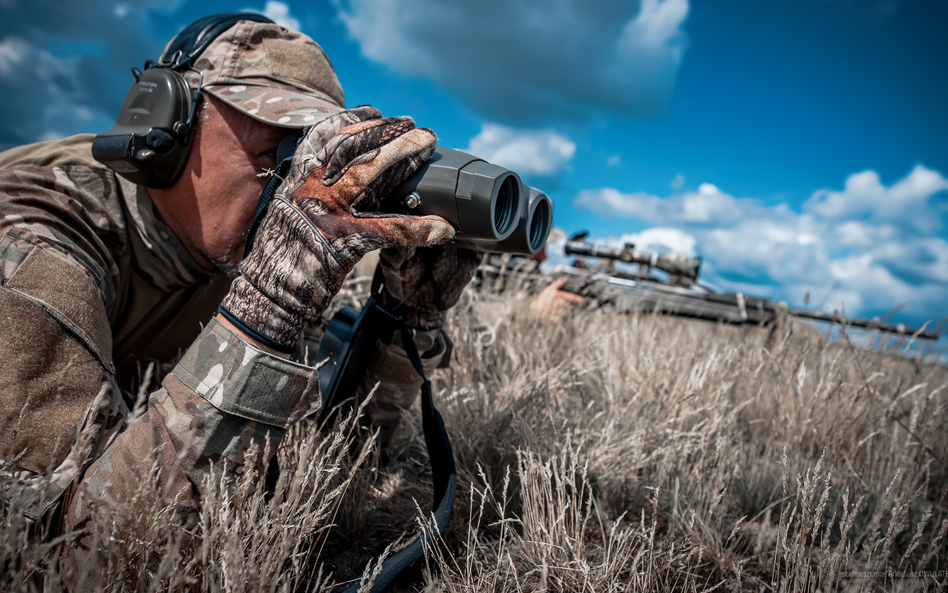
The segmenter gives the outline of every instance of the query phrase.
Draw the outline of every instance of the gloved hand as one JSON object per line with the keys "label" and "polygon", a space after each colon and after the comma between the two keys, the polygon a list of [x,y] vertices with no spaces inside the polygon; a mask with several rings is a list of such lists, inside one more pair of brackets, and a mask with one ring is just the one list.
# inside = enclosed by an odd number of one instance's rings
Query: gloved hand
{"label": "gloved hand", "polygon": [[446,313],[458,300],[464,288],[471,280],[475,271],[483,256],[480,252],[459,247],[452,242],[437,246],[422,248],[407,246],[392,247],[381,251],[379,266],[383,276],[385,292],[383,296],[388,309],[401,316],[408,327],[426,330],[438,329],[443,325]]}
{"label": "gloved hand", "polygon": [[339,289],[345,276],[365,253],[378,248],[431,246],[444,242],[455,233],[448,221],[436,216],[412,216],[377,213],[381,200],[429,159],[437,139],[430,129],[416,128],[411,118],[384,118],[372,107],[358,107],[332,116],[308,130],[296,151],[289,175],[277,191],[255,235],[249,253],[240,266],[241,276],[235,280],[219,311],[237,327],[261,343],[282,352],[292,352],[299,341],[304,323],[321,314]]}
{"label": "gloved hand", "polygon": [[[386,308],[402,318],[406,326],[423,331],[414,332],[413,339],[421,355],[421,363],[427,377],[434,369],[447,363],[446,356],[450,356],[449,342],[441,329],[447,312],[457,301],[482,258],[482,253],[459,247],[452,242],[438,246],[418,248],[401,246],[384,249],[380,252],[379,268],[383,276],[384,288],[381,297]],[[400,335],[396,333],[391,344],[378,341],[356,394],[361,400],[374,390],[374,396],[367,408],[367,419],[378,432],[378,439],[383,448],[389,446],[396,434],[402,417],[417,398],[423,380],[412,365],[403,349]]]}

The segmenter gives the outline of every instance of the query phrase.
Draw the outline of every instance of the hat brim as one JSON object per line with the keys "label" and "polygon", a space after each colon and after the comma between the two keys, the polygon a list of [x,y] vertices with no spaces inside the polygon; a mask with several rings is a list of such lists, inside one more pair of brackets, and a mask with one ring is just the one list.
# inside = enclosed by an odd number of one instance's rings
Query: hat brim
{"label": "hat brim", "polygon": [[311,126],[331,115],[345,110],[336,103],[290,87],[243,84],[206,85],[202,90],[231,106],[254,119],[274,126],[288,128],[303,128]]}

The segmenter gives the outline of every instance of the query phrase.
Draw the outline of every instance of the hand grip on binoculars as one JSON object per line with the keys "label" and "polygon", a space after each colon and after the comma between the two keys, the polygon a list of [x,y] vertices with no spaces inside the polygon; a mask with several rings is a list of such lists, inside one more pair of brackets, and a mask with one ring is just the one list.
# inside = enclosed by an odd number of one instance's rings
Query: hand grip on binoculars
{"label": "hand grip on binoculars", "polygon": [[253,247],[240,266],[241,274],[221,304],[221,313],[251,337],[281,352],[291,352],[298,343],[304,322],[322,313],[338,290],[346,274],[364,254],[375,249],[398,246],[427,246],[442,243],[455,233],[448,222],[436,216],[412,216],[378,213],[379,200],[426,161],[437,142],[433,131],[416,127],[410,118],[377,118],[375,109],[355,112],[344,112],[310,129],[297,150],[287,179],[277,191],[255,237]]}

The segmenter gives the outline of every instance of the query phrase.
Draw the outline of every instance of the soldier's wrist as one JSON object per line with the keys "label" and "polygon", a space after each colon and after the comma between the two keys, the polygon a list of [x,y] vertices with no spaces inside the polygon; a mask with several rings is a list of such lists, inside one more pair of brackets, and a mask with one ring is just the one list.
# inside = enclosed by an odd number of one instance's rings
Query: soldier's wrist
{"label": "soldier's wrist", "polygon": [[301,338],[304,321],[303,315],[288,309],[264,293],[242,276],[236,279],[218,309],[218,318],[227,321],[229,326],[234,328],[256,345],[262,346],[269,352],[287,356],[294,352]]}
{"label": "soldier's wrist", "polygon": [[245,341],[257,348],[274,356],[287,360],[291,357],[289,353],[282,352],[269,346],[249,333],[243,330],[236,324],[230,321],[225,314],[218,312],[215,318],[220,324],[228,329]]}

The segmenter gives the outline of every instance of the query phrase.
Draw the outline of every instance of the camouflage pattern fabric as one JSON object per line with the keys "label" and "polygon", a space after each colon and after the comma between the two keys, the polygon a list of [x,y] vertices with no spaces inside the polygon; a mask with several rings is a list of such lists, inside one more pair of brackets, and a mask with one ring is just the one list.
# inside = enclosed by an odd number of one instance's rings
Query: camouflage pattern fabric
{"label": "camouflage pattern fabric", "polygon": [[252,248],[240,267],[241,274],[220,306],[222,311],[263,343],[291,353],[298,345],[304,324],[317,318],[326,309],[347,274],[364,254],[379,248],[397,246],[424,246],[442,243],[455,234],[449,222],[437,216],[421,217],[378,213],[380,200],[421,166],[432,154],[436,140],[430,129],[416,128],[410,118],[380,118],[377,109],[362,107],[330,117],[308,131],[295,153],[290,173],[274,197],[254,239]]}
{"label": "camouflage pattern fabric", "polygon": [[[153,461],[161,464],[159,491],[180,520],[190,520],[211,466],[233,475],[261,462],[258,457],[244,458],[254,445],[278,445],[288,425],[320,409],[317,370],[258,350],[212,319],[224,295],[234,295],[227,277],[200,269],[156,213],[146,190],[121,180],[91,157],[91,134],[0,152],[0,340],[5,346],[5,364],[0,366],[0,488],[4,503],[34,519],[46,518],[67,493],[65,527],[88,533],[95,528],[95,504],[126,498],[151,472]],[[376,215],[379,201],[397,181],[414,171],[428,156],[435,142],[431,131],[416,129],[408,118],[383,119],[372,109],[315,130],[258,235],[260,250],[247,272],[279,276],[282,282],[257,281],[288,298],[281,305],[298,315],[301,307],[316,316],[358,258],[368,249],[398,245],[427,245],[447,240],[454,232],[443,219]],[[61,564],[76,580],[96,557],[81,537],[77,547],[64,551]],[[143,367],[151,360],[171,369],[156,391],[136,401]],[[385,372],[401,377],[398,365],[380,364],[373,377],[386,382]],[[304,251],[288,244],[287,238],[306,242]],[[140,416],[129,418],[132,408],[143,410]],[[282,262],[268,270],[266,259]]]}
{"label": "camouflage pattern fabric", "polygon": [[[257,350],[210,319],[231,283],[225,277],[202,271],[155,213],[146,190],[123,182],[91,157],[92,136],[81,136],[0,152],[0,340],[5,346],[4,364],[0,366],[0,486],[5,504],[34,519],[46,516],[67,490],[73,492],[65,520],[72,528],[91,529],[88,500],[121,499],[149,473],[154,455],[167,462],[161,475],[161,491],[185,519],[196,504],[204,476],[212,464],[231,473],[259,460],[243,458],[251,444],[278,443],[289,424],[319,409],[317,370]],[[128,411],[136,404],[137,374],[148,360],[170,365],[188,350],[145,403],[143,414],[130,424]],[[64,553],[67,566],[81,566],[89,552],[80,548]]]}
{"label": "camouflage pattern fabric", "polygon": [[[81,527],[94,518],[95,503],[130,498],[154,461],[162,468],[161,494],[167,507],[183,522],[194,521],[201,486],[213,467],[219,475],[233,475],[248,471],[248,465],[261,472],[263,466],[262,454],[267,445],[276,446],[281,442],[289,425],[321,409],[317,369],[276,357],[253,347],[213,319],[162,383],[163,387],[149,397],[147,408],[85,472],[79,495],[72,498],[67,514],[70,525]],[[75,581],[81,577],[78,567],[96,566],[95,554],[84,537],[65,556],[64,568]],[[247,456],[248,451],[257,451],[257,456]]]}
{"label": "camouflage pattern fabric", "polygon": [[[6,347],[5,364],[0,366],[0,484],[5,502],[13,503],[28,516],[37,517],[47,510],[96,455],[109,447],[120,430],[135,396],[120,387],[132,388],[139,366],[150,360],[168,359],[192,342],[214,309],[192,306],[187,314],[176,313],[177,305],[217,299],[207,284],[211,276],[197,267],[167,227],[156,218],[144,189],[122,186],[113,173],[91,159],[91,134],[18,148],[0,154],[0,338]],[[165,339],[161,347],[138,348],[140,332]]]}
{"label": "camouflage pattern fabric", "polygon": [[460,248],[453,242],[428,248],[398,247],[383,250],[380,255],[380,267],[384,281],[386,306],[401,316],[407,326],[427,330],[439,328],[443,325],[446,311],[454,306],[464,289],[470,282],[483,257],[482,253],[468,249]]}
{"label": "camouflage pattern fabric", "polygon": [[[372,398],[366,408],[367,418],[373,429],[378,429],[378,441],[383,448],[390,446],[396,436],[401,421],[418,397],[423,380],[413,366],[401,346],[399,337],[393,345],[378,341],[356,394],[359,401],[363,400],[374,390]],[[418,332],[415,337],[416,345],[422,353],[421,360],[426,376],[430,377],[435,369],[446,365],[445,357],[449,354],[445,337],[439,329],[428,332]]]}
{"label": "camouflage pattern fabric", "polygon": [[[193,65],[200,72],[188,71],[185,78],[194,89],[201,83],[203,90],[253,118],[277,126],[291,128],[308,127],[345,108],[344,93],[333,68],[323,49],[308,36],[274,24],[241,20],[211,42]],[[171,56],[163,55],[163,61],[170,61]]]}

